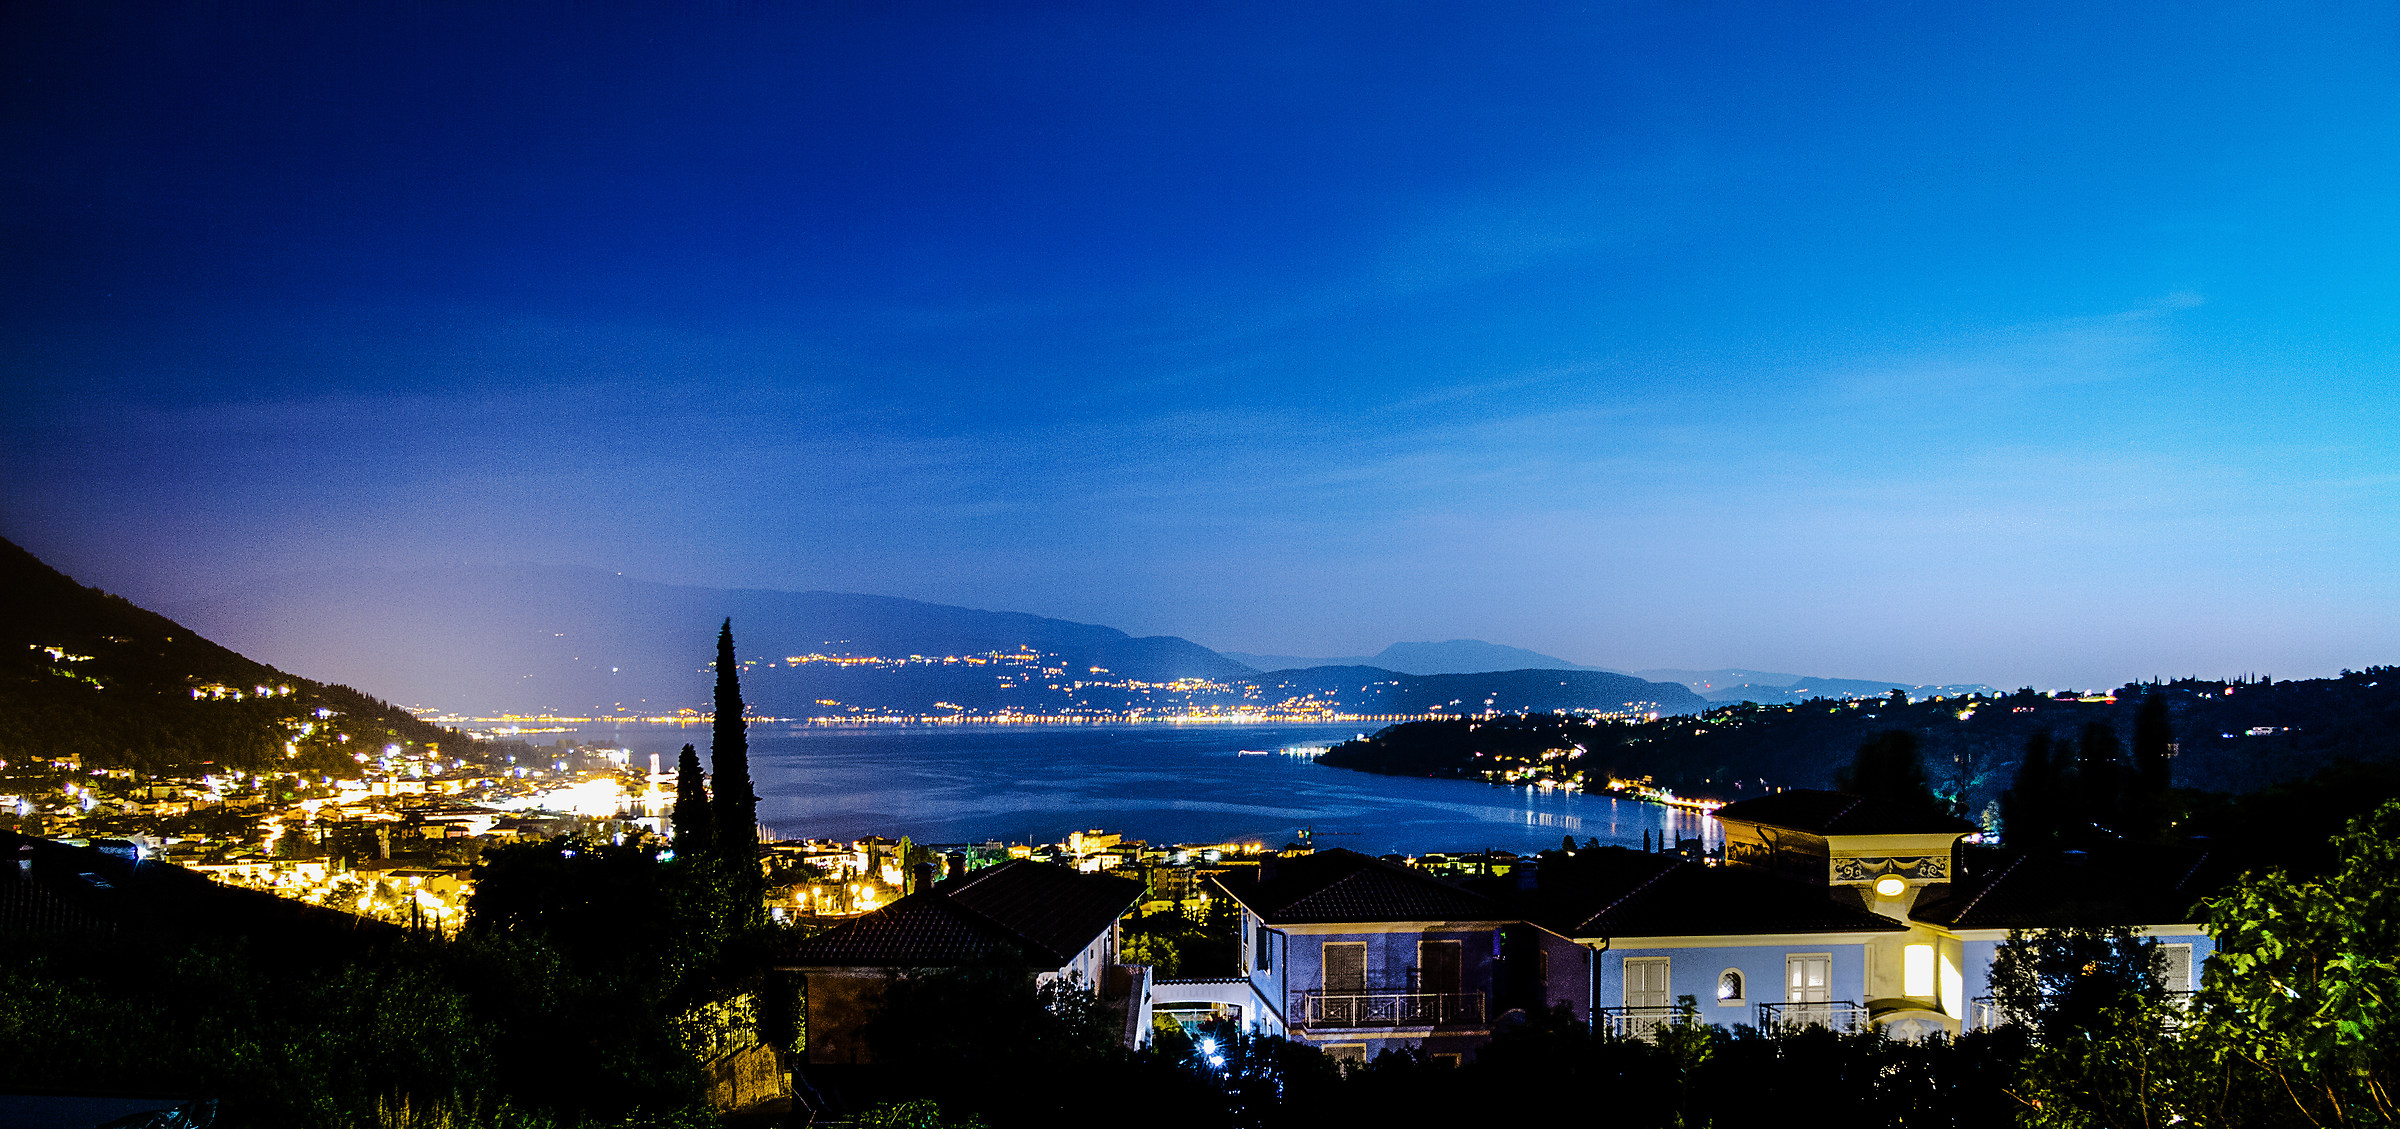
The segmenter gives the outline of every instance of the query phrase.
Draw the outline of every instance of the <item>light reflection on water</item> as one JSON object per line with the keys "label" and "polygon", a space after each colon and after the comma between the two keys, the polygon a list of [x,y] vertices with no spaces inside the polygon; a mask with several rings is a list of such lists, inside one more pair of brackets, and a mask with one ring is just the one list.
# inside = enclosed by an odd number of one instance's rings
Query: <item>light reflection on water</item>
{"label": "light reflection on water", "polygon": [[[844,839],[908,835],[922,842],[1056,842],[1077,829],[1100,828],[1155,842],[1288,841],[1303,828],[1314,829],[1317,844],[1378,853],[1497,848],[1522,852],[1557,847],[1562,836],[1639,846],[1645,832],[1721,842],[1714,818],[1696,812],[1561,791],[1375,775],[1319,766],[1304,756],[1242,756],[1239,751],[1329,744],[1355,734],[1356,727],[1147,725],[1112,728],[982,727],[815,729],[757,726],[751,732],[752,770],[761,796],[760,819],[780,836]],[[706,730],[628,726],[583,734],[672,757],[684,741],[705,745]]]}

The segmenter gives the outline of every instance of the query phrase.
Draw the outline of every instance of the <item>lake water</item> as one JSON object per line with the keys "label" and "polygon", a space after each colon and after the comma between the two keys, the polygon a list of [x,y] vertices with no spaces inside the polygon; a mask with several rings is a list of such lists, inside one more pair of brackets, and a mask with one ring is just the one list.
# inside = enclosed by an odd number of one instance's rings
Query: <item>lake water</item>
{"label": "lake water", "polygon": [[[792,728],[759,724],[751,729],[752,769],[761,798],[760,819],[780,837],[849,840],[871,835],[910,836],[921,842],[1059,842],[1072,830],[1099,828],[1154,842],[1290,841],[1303,827],[1314,831],[1316,845],[1345,847],[1372,854],[1501,849],[1524,852],[1559,846],[1562,836],[1639,846],[1646,832],[1719,842],[1714,819],[1679,809],[1568,792],[1376,775],[1320,766],[1281,749],[1328,745],[1355,735],[1357,727],[1150,724],[1110,727]],[[582,735],[664,755],[668,763],[684,741],[706,748],[707,727],[627,726]]]}

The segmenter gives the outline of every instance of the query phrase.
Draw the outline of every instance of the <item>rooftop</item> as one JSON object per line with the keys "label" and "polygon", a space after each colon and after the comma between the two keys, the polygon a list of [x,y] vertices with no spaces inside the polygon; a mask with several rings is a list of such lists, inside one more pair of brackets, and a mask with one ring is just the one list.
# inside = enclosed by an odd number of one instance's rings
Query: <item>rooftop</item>
{"label": "rooftop", "polygon": [[1063,966],[1110,928],[1142,895],[1142,883],[1110,875],[1080,873],[1058,865],[1017,859],[951,879],[790,947],[782,964],[795,967],[933,967],[962,964],[1015,952],[1040,965]]}
{"label": "rooftop", "polygon": [[1837,900],[1820,887],[1798,885],[1766,873],[1739,867],[1712,867],[1668,856],[1604,850],[1545,874],[1541,888],[1526,895],[1533,919],[1556,932],[1573,937],[1622,936],[1626,937],[1869,932],[1898,932],[1906,927],[1895,920]]}
{"label": "rooftop", "polygon": [[1965,873],[1939,898],[1918,904],[1911,913],[1918,920],[1955,929],[2091,927],[2193,923],[2206,917],[2198,902],[2217,892],[2234,870],[2220,857],[2200,848],[2110,844],[2091,851],[2016,852],[1998,849],[1975,849]]}
{"label": "rooftop", "polygon": [[1411,921],[1476,921],[1512,919],[1514,913],[1493,900],[1404,866],[1337,847],[1304,856],[1278,859],[1271,878],[1236,873],[1217,876],[1214,881],[1229,895],[1271,924],[1356,923]]}

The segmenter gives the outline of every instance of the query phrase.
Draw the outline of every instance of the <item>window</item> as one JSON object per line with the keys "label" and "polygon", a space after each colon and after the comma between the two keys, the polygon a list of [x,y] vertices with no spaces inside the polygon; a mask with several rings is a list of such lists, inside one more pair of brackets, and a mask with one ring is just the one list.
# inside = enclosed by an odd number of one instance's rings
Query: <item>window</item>
{"label": "window", "polygon": [[1745,986],[1743,974],[1739,970],[1729,969],[1720,974],[1716,990],[1716,1000],[1723,1005],[1736,1005],[1745,1002]]}
{"label": "window", "polygon": [[1910,944],[1903,948],[1903,996],[1920,998],[1931,998],[1936,994],[1935,975],[1934,946],[1927,944]]}
{"label": "window", "polygon": [[1455,941],[1427,942],[1419,944],[1419,973],[1417,990],[1424,993],[1457,994],[1462,990],[1462,943]]}
{"label": "window", "polygon": [[2186,992],[2194,990],[2193,977],[2193,946],[2189,944],[2161,944],[2159,948],[2163,963],[2162,988],[2170,992]]}
{"label": "window", "polygon": [[1365,992],[1365,944],[1361,942],[1328,943],[1323,946],[1323,989],[1329,993],[1359,994]]}
{"label": "window", "polygon": [[1454,1069],[1461,1065],[1462,1053],[1435,1053],[1426,1056],[1428,1061],[1434,1065]]}
{"label": "window", "polygon": [[1627,958],[1624,962],[1624,1006],[1631,1008],[1664,1008],[1670,1006],[1669,985],[1669,958]]}
{"label": "window", "polygon": [[1939,956],[1939,997],[1944,1013],[1956,1017],[1964,1017],[1963,975],[1949,952],[1942,952]]}
{"label": "window", "polygon": [[1830,1003],[1831,999],[1829,954],[1788,955],[1786,1003]]}
{"label": "window", "polygon": [[1274,968],[1272,940],[1273,935],[1266,925],[1262,924],[1257,927],[1254,940],[1255,966],[1259,971],[1270,971]]}

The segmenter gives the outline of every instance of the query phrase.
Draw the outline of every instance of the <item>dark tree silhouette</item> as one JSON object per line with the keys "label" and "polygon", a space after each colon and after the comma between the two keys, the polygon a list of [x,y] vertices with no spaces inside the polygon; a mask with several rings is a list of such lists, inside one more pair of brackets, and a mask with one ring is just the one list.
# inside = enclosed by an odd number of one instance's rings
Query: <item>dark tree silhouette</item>
{"label": "dark tree silhouette", "polygon": [[715,850],[714,819],[699,757],[693,745],[686,743],[679,754],[676,796],[671,813],[674,843],[678,856],[688,859],[704,858]]}
{"label": "dark tree silhouette", "polygon": [[2082,732],[2074,792],[2079,804],[2073,832],[2082,833],[2089,829],[2108,836],[2122,837],[2127,835],[2127,803],[2131,773],[2126,762],[2123,745],[2114,728],[2105,722],[2095,721],[2087,724]]}
{"label": "dark tree silhouette", "polygon": [[1837,784],[1842,790],[1878,799],[1931,816],[1948,814],[1948,808],[1933,795],[1923,770],[1918,737],[1909,730],[1889,730],[1874,736],[1860,746],[1850,765],[1837,776]]}
{"label": "dark tree silhouette", "polygon": [[2029,739],[2012,785],[2002,797],[2002,828],[2010,846],[2027,849],[2036,849],[2052,845],[2060,838],[2063,828],[2059,767],[2054,760],[2052,739],[2047,732],[2036,731]]}
{"label": "dark tree silhouette", "polygon": [[2133,752],[2136,801],[2129,805],[2129,815],[2137,833],[2151,837],[2163,836],[2168,829],[2167,795],[2172,787],[2172,759],[2174,737],[2165,699],[2156,692],[2146,697],[2138,711],[2134,723]]}
{"label": "dark tree silhouette", "polygon": [[762,879],[758,860],[757,801],[748,764],[746,724],[733,636],[728,618],[721,629],[717,647],[717,672],[712,739],[712,764],[715,771],[716,854],[725,864],[736,923],[762,915]]}

